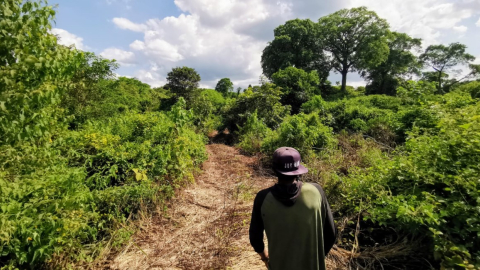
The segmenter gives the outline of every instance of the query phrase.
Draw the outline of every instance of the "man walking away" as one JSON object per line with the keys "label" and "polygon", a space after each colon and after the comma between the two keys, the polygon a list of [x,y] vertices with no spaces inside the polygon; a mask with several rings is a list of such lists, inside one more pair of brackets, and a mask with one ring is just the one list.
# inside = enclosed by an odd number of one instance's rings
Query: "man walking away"
{"label": "man walking away", "polygon": [[[311,183],[303,183],[299,180],[299,176],[309,171],[302,165],[300,153],[296,149],[289,147],[283,147],[276,150],[273,155],[273,167],[278,177],[278,183],[271,187],[260,191],[255,197],[249,233],[251,244],[269,269],[274,270],[326,270],[325,257],[333,246],[336,238],[336,232],[331,211],[323,189],[317,184]],[[263,231],[265,231],[268,239],[268,253],[265,249],[263,239]]]}

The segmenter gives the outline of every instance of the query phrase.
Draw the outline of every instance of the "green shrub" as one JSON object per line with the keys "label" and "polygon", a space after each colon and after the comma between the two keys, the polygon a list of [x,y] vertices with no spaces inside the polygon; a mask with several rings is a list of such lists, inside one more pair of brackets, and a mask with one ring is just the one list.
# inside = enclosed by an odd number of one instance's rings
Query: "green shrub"
{"label": "green shrub", "polygon": [[281,103],[285,105],[290,105],[292,109],[292,113],[295,114],[299,113],[302,104],[310,99],[310,97],[314,95],[320,82],[317,71],[313,71],[307,72],[292,66],[284,69],[281,69],[271,76],[273,83],[281,88],[282,94]]}
{"label": "green shrub", "polygon": [[158,112],[142,114],[128,113],[114,118],[87,123],[79,131],[66,131],[56,134],[48,145],[41,147],[25,143],[18,149],[8,146],[1,146],[0,189],[0,223],[2,228],[0,249],[1,259],[10,265],[23,268],[40,264],[56,256],[62,257],[66,262],[91,260],[97,256],[103,240],[114,237],[116,242],[120,241],[118,229],[130,217],[134,218],[139,210],[151,208],[173,194],[173,189],[193,179],[193,173],[206,158],[205,137],[194,132],[192,112],[185,110],[185,103],[182,98],[167,114]]}
{"label": "green shrub", "polygon": [[258,118],[270,128],[277,128],[285,117],[290,113],[290,106],[283,106],[280,102],[282,92],[279,88],[272,84],[268,83],[264,83],[263,85],[249,88],[235,99],[228,101],[223,113],[223,124],[222,128],[226,128],[231,132],[236,132],[238,128],[244,125],[250,115],[257,111]]}
{"label": "green shrub", "polygon": [[437,91],[436,87],[433,83],[424,81],[407,81],[401,86],[397,88],[397,96],[403,99],[405,103],[416,104],[424,103],[432,98],[432,95],[436,93]]}
{"label": "green shrub", "polygon": [[388,102],[395,97],[381,96],[369,96],[367,97],[361,97],[335,102],[329,103],[323,117],[328,120],[324,122],[335,129],[335,131],[348,130],[352,132],[361,132],[369,135],[380,141],[389,144],[393,143],[396,139],[396,128],[399,124],[396,121],[395,112],[399,102]]}
{"label": "green shrub", "polygon": [[415,234],[426,235],[432,240],[434,246],[430,248],[435,258],[442,261],[443,268],[461,268],[471,264],[480,267],[480,243],[478,235],[480,226],[478,210],[480,206],[479,168],[480,158],[480,104],[477,103],[449,113],[445,113],[438,122],[438,132],[433,134],[427,132],[412,134],[404,148],[404,154],[400,153],[392,160],[384,160],[366,173],[362,171],[349,175],[348,180],[343,180],[350,185],[346,189],[352,193],[347,196],[351,210],[362,202],[362,207],[370,213],[369,218],[381,225],[390,226]]}
{"label": "green shrub", "polygon": [[327,102],[325,101],[324,100],[321,95],[315,95],[308,101],[302,104],[301,109],[301,111],[307,114],[311,113],[315,111],[322,112],[320,113],[325,114],[326,106],[327,106]]}
{"label": "green shrub", "polygon": [[458,91],[467,92],[471,95],[471,97],[475,99],[479,99],[480,97],[480,81],[472,81],[474,82],[469,82],[461,85],[457,87]]}
{"label": "green shrub", "polygon": [[238,146],[246,152],[250,154],[254,154],[260,152],[263,143],[263,139],[267,136],[272,132],[262,121],[258,119],[256,111],[248,117],[246,122],[244,126],[240,128],[237,133],[239,136],[239,141]]}
{"label": "green shrub", "polygon": [[308,115],[301,113],[300,114],[288,117],[282,123],[278,129],[265,138],[262,148],[263,152],[270,154],[277,148],[285,146],[293,147],[302,153],[302,155],[306,157],[323,148],[327,147],[335,142],[332,133],[332,129],[323,125],[320,120],[319,116],[316,114],[310,114]]}
{"label": "green shrub", "polygon": [[[70,100],[70,103],[63,104],[70,110],[67,113],[75,114],[75,120],[72,124],[77,127],[88,120],[103,119],[115,116],[127,112],[147,112],[159,110],[161,100],[167,97],[165,93],[159,89],[152,89],[149,85],[132,78],[121,77],[117,79],[100,80],[92,87],[96,95],[90,95],[89,91],[83,91],[90,96],[84,100],[81,106],[76,99],[68,98],[70,92],[64,100]],[[68,105],[73,102],[75,105]]]}
{"label": "green shrub", "polygon": [[200,93],[196,99],[192,101],[192,109],[194,113],[194,122],[197,127],[198,131],[206,135],[219,128],[221,124],[222,119],[220,111],[226,103],[224,98],[221,93],[216,91],[212,89],[205,89]]}

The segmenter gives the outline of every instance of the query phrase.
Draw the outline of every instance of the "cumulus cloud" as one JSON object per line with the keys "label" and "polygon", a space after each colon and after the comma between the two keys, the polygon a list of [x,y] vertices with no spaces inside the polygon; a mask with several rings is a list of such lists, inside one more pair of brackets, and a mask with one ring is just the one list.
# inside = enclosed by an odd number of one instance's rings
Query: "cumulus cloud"
{"label": "cumulus cloud", "polygon": [[290,0],[174,0],[182,15],[162,18],[153,18],[140,22],[133,22],[126,18],[113,18],[113,24],[122,29],[143,33],[144,37],[140,40],[132,40],[129,47],[147,64],[134,76],[148,83],[163,84],[167,73],[175,66],[187,66],[195,68],[202,77],[202,86],[214,87],[219,78],[228,77],[238,86],[244,87],[252,83],[256,84],[262,72],[260,65],[261,54],[268,41],[273,40],[273,29],[288,20],[296,18],[309,18],[316,22],[319,18],[342,8],[365,6],[377,12],[379,16],[387,19],[393,30],[407,33],[412,36],[423,39],[425,46],[443,41],[448,30],[464,34],[468,28],[462,21],[477,14],[480,9],[480,1],[462,0],[455,1],[449,0],[393,0],[389,1],[365,0],[345,0],[329,1],[307,0],[296,1]]}
{"label": "cumulus cloud", "polygon": [[175,4],[183,13],[177,17],[154,18],[138,23],[131,21],[127,18],[114,18],[113,22],[118,28],[138,32],[143,32],[144,36],[143,40],[135,40],[131,42],[130,49],[143,56],[146,61],[155,63],[159,68],[153,71],[151,67],[138,71],[137,77],[146,81],[163,81],[171,67],[182,66],[194,67],[202,77],[202,86],[213,87],[220,78],[229,77],[238,86],[245,87],[249,84],[257,84],[259,77],[262,73],[260,63],[262,50],[273,37],[273,29],[288,20],[300,17],[308,17],[313,14],[316,18],[334,11],[349,0],[331,1],[326,2],[314,0],[304,0],[301,4],[288,0],[231,0],[227,1],[207,0],[174,0]]}
{"label": "cumulus cloud", "polygon": [[479,19],[476,23],[476,26],[479,27],[480,27],[480,17]]}
{"label": "cumulus cloud", "polygon": [[106,49],[100,53],[101,56],[108,59],[114,59],[120,64],[124,66],[131,66],[136,64],[135,54],[132,52],[122,50],[117,48],[112,47]]}
{"label": "cumulus cloud", "polygon": [[457,32],[461,33],[465,33],[468,29],[469,28],[463,25],[459,25],[461,26],[454,26],[453,29],[454,30]]}
{"label": "cumulus cloud", "polygon": [[426,0],[425,1],[409,0],[386,1],[366,0],[351,0],[349,7],[358,6],[365,6],[377,12],[379,16],[387,19],[393,30],[407,33],[412,36],[422,39],[425,46],[440,42],[444,30],[452,29],[456,31],[462,32],[466,31],[466,27],[458,24],[463,20],[472,17],[477,11],[478,4],[473,1]]}
{"label": "cumulus cloud", "polygon": [[77,49],[82,50],[86,50],[88,47],[83,44],[83,38],[82,38],[63,29],[58,28],[54,28],[50,31],[53,35],[57,36],[58,42],[58,43],[62,45],[69,46],[74,45]]}
{"label": "cumulus cloud", "polygon": [[134,23],[127,19],[123,18],[114,18],[113,21],[114,24],[120,28],[137,32],[143,32],[146,30],[146,26],[142,24],[138,24]]}
{"label": "cumulus cloud", "polygon": [[[226,76],[233,79],[244,80],[251,77],[257,77],[261,74],[260,63],[261,51],[265,45],[265,41],[259,41],[247,35],[237,33],[229,27],[219,28],[202,27],[199,16],[182,14],[178,17],[169,17],[162,19],[151,19],[142,24],[144,28],[144,39],[132,41],[130,48],[142,54],[149,60],[157,64],[160,68],[139,71],[138,79],[143,78],[149,81],[160,79],[154,74],[165,77],[169,70],[176,66],[187,66],[195,68],[202,77],[203,81],[214,81]],[[115,20],[125,25],[133,25],[125,20]]]}
{"label": "cumulus cloud", "polygon": [[160,74],[157,69],[155,64],[153,64],[151,68],[147,70],[148,69],[144,69],[138,70],[135,74],[135,78],[139,79],[139,80],[148,84],[152,86],[153,87],[160,87],[166,84],[166,78]]}
{"label": "cumulus cloud", "polygon": [[471,63],[476,64],[480,64],[480,55],[478,55],[474,61]]}

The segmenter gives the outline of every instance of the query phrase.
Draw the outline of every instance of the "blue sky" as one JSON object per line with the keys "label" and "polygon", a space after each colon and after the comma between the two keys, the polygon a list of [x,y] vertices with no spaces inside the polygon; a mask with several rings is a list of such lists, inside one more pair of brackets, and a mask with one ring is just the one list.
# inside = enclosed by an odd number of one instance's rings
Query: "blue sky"
{"label": "blue sky", "polygon": [[[58,4],[56,22],[53,32],[60,37],[60,42],[67,45],[75,44],[77,48],[94,52],[107,58],[116,59],[122,66],[116,73],[125,76],[135,77],[154,86],[162,86],[165,82],[166,73],[176,66],[187,66],[195,68],[201,74],[203,87],[214,87],[217,81],[225,76],[231,78],[235,85],[241,87],[258,83],[261,74],[260,59],[262,50],[273,37],[273,29],[288,20],[296,18],[309,18],[315,21],[320,17],[342,8],[365,6],[375,11],[382,17],[388,20],[393,30],[405,32],[415,37],[423,39],[425,45],[442,43],[459,42],[466,44],[469,52],[478,58],[475,62],[480,63],[480,0],[392,0],[388,1],[366,0],[279,0],[98,0],[50,0],[49,4]],[[356,86],[366,84],[357,74],[349,74],[348,84]],[[332,74],[330,78],[332,82],[340,80],[338,75]]]}

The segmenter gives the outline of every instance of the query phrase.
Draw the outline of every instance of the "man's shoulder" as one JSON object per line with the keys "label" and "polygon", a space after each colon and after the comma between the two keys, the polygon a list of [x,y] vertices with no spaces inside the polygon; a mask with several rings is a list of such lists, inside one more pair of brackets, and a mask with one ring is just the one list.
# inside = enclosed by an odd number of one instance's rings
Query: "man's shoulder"
{"label": "man's shoulder", "polygon": [[270,187],[259,191],[256,196],[255,199],[255,203],[259,203],[259,204],[263,203],[263,202],[268,194],[270,193],[272,187]]}
{"label": "man's shoulder", "polygon": [[319,196],[323,198],[324,196],[324,192],[322,188],[319,184],[315,183],[304,183],[302,187],[302,193],[307,194],[309,195],[307,196],[312,196],[316,197]]}
{"label": "man's shoulder", "polygon": [[263,189],[258,192],[256,196],[257,197],[265,197],[270,192],[272,187],[268,187],[268,188]]}
{"label": "man's shoulder", "polygon": [[323,191],[322,187],[317,183],[308,182],[304,183],[304,186],[306,186],[311,189],[314,190],[316,190],[321,193],[323,192]]}

